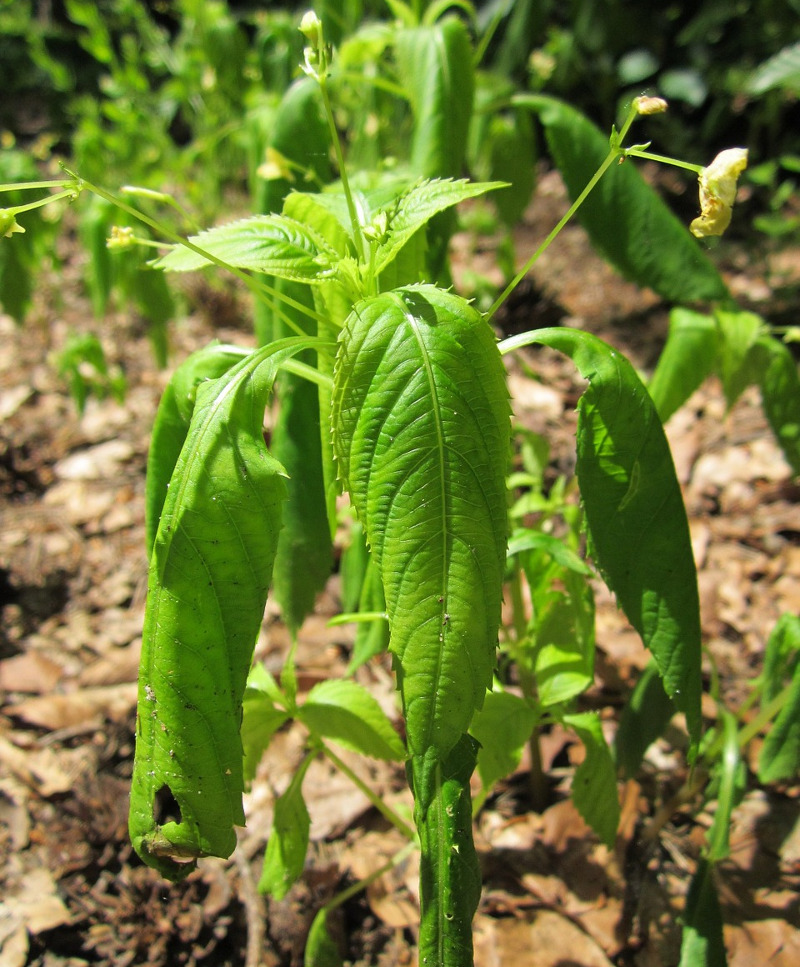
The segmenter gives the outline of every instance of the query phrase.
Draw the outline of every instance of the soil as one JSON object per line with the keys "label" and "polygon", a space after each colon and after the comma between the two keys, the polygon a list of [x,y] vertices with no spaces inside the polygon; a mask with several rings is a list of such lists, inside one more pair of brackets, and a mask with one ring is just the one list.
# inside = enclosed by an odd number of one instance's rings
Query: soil
{"label": "soil", "polygon": [[[143,321],[123,307],[95,323],[81,282],[82,256],[67,236],[60,270],[43,279],[24,329],[0,316],[0,607],[0,962],[6,967],[298,965],[315,911],[338,892],[377,868],[404,844],[349,781],[316,762],[304,785],[312,820],[312,847],[302,881],[280,903],[261,896],[256,888],[275,798],[286,786],[302,751],[302,735],[290,730],[273,742],[246,805],[248,821],[231,861],[205,860],[183,884],[171,885],[140,863],[127,840],[127,800],[132,761],[137,667],[145,595],[144,476],[150,425],[169,372],[156,368]],[[679,962],[680,914],[714,809],[671,800],[688,776],[678,724],[647,753],[639,779],[619,784],[623,818],[613,850],[600,845],[567,798],[579,747],[557,729],[542,737],[550,803],[538,813],[530,807],[527,760],[490,797],[475,823],[485,887],[474,929],[477,967],[516,962],[525,967],[669,967]],[[766,638],[782,612],[800,613],[800,489],[768,429],[757,393],[749,391],[728,411],[718,382],[710,379],[670,421],[668,431],[686,501],[699,574],[706,669],[721,704],[736,711],[760,669]],[[748,784],[731,826],[731,855],[717,869],[729,965],[789,967],[800,962],[800,784],[761,788],[752,773],[761,739],[747,748]],[[568,228],[497,320],[506,332],[552,324],[586,327],[624,351],[645,374],[651,370],[665,338],[669,310],[655,295],[624,282],[593,254],[580,228]],[[415,964],[417,877],[414,855],[337,909],[330,925],[346,962],[385,967]],[[576,404],[583,387],[568,362],[539,349],[509,364],[517,419],[551,441],[550,479],[572,470]],[[624,703],[648,658],[608,592],[597,585],[597,681],[584,702],[600,710],[611,738]],[[800,249],[788,247],[765,258],[727,241],[713,251],[738,299],[766,317],[787,318],[800,302]],[[173,364],[214,337],[252,346],[246,298],[236,290],[212,290],[196,282],[186,292],[187,312],[170,330]],[[129,386],[124,402],[91,399],[79,415],[53,362],[73,331],[96,331],[112,364],[123,369]],[[339,606],[336,574],[299,635],[300,688],[343,671],[352,642],[351,629],[326,625]],[[546,174],[514,242],[520,262],[544,236],[565,206],[558,176]],[[256,658],[278,671],[289,642],[276,608],[269,603]],[[402,767],[354,762],[384,798],[409,805]],[[496,273],[494,255],[459,235],[454,257],[461,279]],[[360,670],[357,677],[396,715],[389,663],[381,657]],[[708,696],[703,708],[708,724],[718,720],[721,707]]]}

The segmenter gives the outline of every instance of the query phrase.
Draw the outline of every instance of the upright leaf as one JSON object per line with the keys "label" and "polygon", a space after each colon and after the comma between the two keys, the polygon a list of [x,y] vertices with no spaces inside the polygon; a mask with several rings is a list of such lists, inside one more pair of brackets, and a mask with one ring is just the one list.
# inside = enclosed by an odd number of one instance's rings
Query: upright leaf
{"label": "upright leaf", "polygon": [[564,723],[573,728],[584,745],[585,757],[576,770],[573,781],[572,796],[574,804],[586,822],[609,848],[613,848],[620,817],[620,809],[616,784],[616,772],[610,750],[603,734],[599,716],[594,713],[579,713],[564,716]]}
{"label": "upright leaf", "polygon": [[763,745],[758,765],[758,780],[764,783],[795,780],[800,770],[800,661],[795,666],[790,688],[786,700],[768,734]]}
{"label": "upright leaf", "polygon": [[244,824],[241,796],[243,783],[240,729],[243,693],[264,608],[280,524],[284,487],[282,469],[266,450],[262,432],[264,408],[280,362],[309,343],[298,340],[252,354],[219,379],[200,384],[191,423],[167,494],[151,558],[140,670],[136,750],[131,791],[130,828],[132,843],[143,860],[171,878],[184,877],[200,855],[229,856],[236,843],[234,826]]}
{"label": "upright leaf", "polygon": [[310,828],[310,817],[302,793],[302,784],[313,757],[309,755],[294,774],[287,789],[276,801],[272,828],[268,841],[261,877],[258,885],[259,891],[267,893],[278,900],[283,898],[302,873],[308,848]]}
{"label": "upright leaf", "polygon": [[645,754],[652,743],[663,734],[675,710],[660,681],[658,667],[653,660],[645,669],[623,711],[615,738],[615,759],[625,778],[635,778]]}
{"label": "upright leaf", "polygon": [[800,381],[796,362],[786,345],[770,336],[763,335],[757,340],[756,349],[760,356],[760,372],[758,380],[765,412],[774,434],[795,474],[800,474]]}
{"label": "upright leaf", "polygon": [[[640,285],[650,287],[665,299],[676,302],[725,299],[728,294],[724,281],[696,241],[641,176],[631,161],[610,168],[580,208],[577,216],[598,249],[623,275]],[[548,147],[573,199],[577,197],[609,154],[608,138],[577,110],[559,100],[537,95],[521,95],[514,100],[535,110],[544,126]]]}
{"label": "upright leaf", "polygon": [[707,858],[702,858],[692,879],[687,899],[681,948],[681,957],[679,967],[726,967],[727,961],[723,933],[723,920],[714,878],[714,865]]}
{"label": "upright leaf", "polygon": [[764,327],[764,321],[756,314],[736,309],[728,310],[718,309],[714,315],[715,322],[719,330],[719,372],[727,404],[731,408],[746,387],[757,381],[759,357],[754,348]]}
{"label": "upright leaf", "polygon": [[666,436],[652,400],[632,366],[623,356],[589,333],[567,329],[546,329],[505,340],[505,350],[538,341],[568,354],[589,384],[579,404],[577,440],[577,473],[594,555],[608,585],[655,659],[666,690],[678,710],[684,712],[693,743],[700,738],[701,650],[698,588],[686,512]]}
{"label": "upright leaf", "polygon": [[391,631],[390,648],[396,657],[411,754],[423,755],[433,747],[442,760],[465,731],[492,678],[505,559],[506,519],[504,481],[509,449],[510,421],[504,372],[492,332],[478,312],[463,300],[429,285],[388,292],[357,306],[344,325],[336,364],[333,405],[334,448],[341,476],[364,527],[383,580]]}

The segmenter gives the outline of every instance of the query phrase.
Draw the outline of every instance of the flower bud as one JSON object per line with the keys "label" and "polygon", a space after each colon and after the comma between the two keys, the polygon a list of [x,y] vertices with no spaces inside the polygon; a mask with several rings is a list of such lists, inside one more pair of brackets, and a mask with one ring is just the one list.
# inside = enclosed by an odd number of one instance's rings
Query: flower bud
{"label": "flower bud", "polygon": [[5,237],[10,237],[15,233],[24,233],[25,229],[17,223],[16,218],[17,209],[8,208],[6,209],[0,209],[0,236]]}
{"label": "flower bud", "polygon": [[642,95],[634,99],[634,106],[638,114],[644,116],[667,112],[668,104],[666,100],[662,98],[653,96],[646,96]]}
{"label": "flower bud", "polygon": [[717,236],[722,235],[730,223],[736,194],[738,178],[747,166],[748,150],[743,148],[731,148],[723,151],[716,156],[710,165],[703,169],[699,176],[699,190],[701,213],[690,225],[691,232],[697,237]]}

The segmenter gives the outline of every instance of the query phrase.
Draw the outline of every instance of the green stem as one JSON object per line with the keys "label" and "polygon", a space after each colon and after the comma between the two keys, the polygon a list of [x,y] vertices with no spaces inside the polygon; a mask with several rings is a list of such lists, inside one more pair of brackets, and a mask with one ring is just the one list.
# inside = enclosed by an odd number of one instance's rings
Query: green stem
{"label": "green stem", "polygon": [[[176,244],[181,245],[196,253],[206,260],[231,273],[241,280],[254,295],[261,298],[265,295],[274,303],[278,301],[317,321],[317,314],[305,305],[264,282],[233,266],[187,239],[179,235],[149,216],[126,203],[106,190],[83,179],[65,167],[65,170],[77,180],[79,189],[87,189],[148,226],[161,236]],[[301,336],[308,335],[292,319],[282,312],[279,306],[275,305],[276,311],[293,333]]]}
{"label": "green stem", "polygon": [[17,206],[13,206],[10,210],[15,214],[31,211],[67,197],[74,201],[81,188],[77,187],[68,188],[55,194],[47,196],[36,201],[26,204]]}
{"label": "green stem", "polygon": [[74,180],[40,181],[4,184],[0,184],[0,192],[16,190],[25,190],[51,188],[64,188],[68,186],[74,186],[77,190],[78,186]]}
{"label": "green stem", "polygon": [[612,144],[607,156],[595,173],[565,214],[498,297],[486,315],[487,321],[491,319],[499,308],[530,271],[536,262],[578,210],[610,166],[617,159],[625,155],[621,144],[637,114],[636,107],[632,107],[626,120],[618,135],[612,137]]}
{"label": "green stem", "polygon": [[622,153],[622,157],[634,157],[653,161],[678,167],[689,170],[699,175],[703,170],[703,166],[694,164],[670,157],[635,148],[624,149]]}
{"label": "green stem", "polygon": [[410,826],[378,795],[341,759],[324,742],[320,742],[321,749],[333,764],[337,768],[353,782],[372,804],[391,824],[412,841],[416,840],[415,830]]}
{"label": "green stem", "polygon": [[387,873],[404,861],[417,847],[416,842],[410,842],[379,868],[356,883],[343,890],[321,908],[326,914],[339,907],[353,896],[364,890]]}
{"label": "green stem", "polygon": [[359,261],[363,263],[365,259],[364,241],[360,223],[350,186],[341,143],[336,125],[328,90],[326,76],[318,73],[317,78],[322,96],[324,109],[330,131],[334,151],[351,223],[354,243]]}
{"label": "green stem", "polygon": [[792,686],[789,682],[770,702],[769,701],[753,719],[738,732],[738,744],[740,749],[744,748],[750,740],[778,715],[788,700]]}

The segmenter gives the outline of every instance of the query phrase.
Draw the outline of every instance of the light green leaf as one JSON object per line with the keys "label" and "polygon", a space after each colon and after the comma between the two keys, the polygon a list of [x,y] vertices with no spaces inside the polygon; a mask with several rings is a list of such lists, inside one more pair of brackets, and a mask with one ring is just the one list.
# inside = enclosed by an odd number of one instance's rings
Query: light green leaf
{"label": "light green leaf", "polygon": [[229,856],[237,842],[234,826],[244,824],[241,796],[243,783],[240,725],[243,694],[264,609],[277,540],[284,489],[282,470],[265,448],[262,428],[264,409],[280,362],[311,344],[311,340],[291,340],[251,354],[219,379],[199,384],[191,424],[166,497],[151,558],[140,670],[136,748],[131,792],[130,833],[135,848],[144,861],[172,879],[186,875],[199,855]]}
{"label": "light green leaf", "polygon": [[148,456],[145,506],[147,555],[152,551],[164,502],[167,495],[169,484],[190,426],[198,385],[203,381],[220,377],[249,351],[217,343],[211,345],[192,354],[174,373],[162,395],[153,428]]}
{"label": "light green leaf", "polygon": [[701,858],[691,883],[687,900],[681,948],[681,957],[679,967],[726,967],[727,962],[723,934],[723,920],[714,879],[714,865],[705,858]]}
{"label": "light green leaf", "polygon": [[[306,225],[281,214],[267,214],[253,216],[210,229],[188,240],[211,255],[235,267],[253,270],[289,280],[310,283],[321,282],[329,272],[338,254],[322,237]],[[155,267],[170,271],[190,271],[205,267],[211,262],[201,254],[181,245],[154,262]]]}
{"label": "light green leaf", "polygon": [[272,828],[268,842],[261,877],[258,884],[259,891],[268,894],[278,900],[283,898],[302,873],[309,844],[310,819],[302,793],[302,785],[308,766],[314,757],[308,756],[294,775],[287,789],[276,801]]}
{"label": "light green leaf", "polygon": [[333,741],[363,755],[384,760],[402,760],[405,755],[405,747],[375,698],[362,686],[351,680],[331,680],[317,683],[311,690],[306,701],[298,711],[298,717],[314,735]]}
{"label": "light green leaf", "polygon": [[763,686],[762,706],[776,697],[790,679],[800,661],[800,617],[790,613],[784,613],[777,621],[767,641],[761,678]]}
{"label": "light green leaf", "polygon": [[758,378],[764,409],[773,432],[782,449],[787,461],[796,475],[800,474],[800,385],[797,363],[786,345],[770,336],[764,335],[757,340],[756,350],[760,358],[760,373]]}
{"label": "light green leaf", "polygon": [[254,779],[258,765],[273,736],[289,719],[288,712],[274,703],[283,699],[277,684],[263,665],[257,665],[251,671],[244,694],[241,733],[244,759],[243,766],[244,781],[247,785]]}
{"label": "light green leaf", "polygon": [[758,380],[758,355],[753,350],[764,327],[763,319],[753,313],[737,310],[716,310],[714,317],[719,330],[719,372],[728,406],[732,407],[746,387]]}
{"label": "light green leaf", "polygon": [[558,565],[590,578],[593,573],[592,569],[572,550],[565,544],[563,540],[545,532],[531,529],[518,530],[509,538],[508,547],[508,555],[509,559],[513,556],[531,550],[545,551]]}
{"label": "light green leaf", "polygon": [[396,657],[410,752],[421,756],[434,747],[442,759],[466,730],[491,681],[500,615],[500,599],[505,563],[506,513],[505,476],[509,451],[510,425],[505,375],[492,331],[477,311],[462,299],[429,285],[388,292],[357,306],[343,328],[335,372],[333,408],[334,447],[341,477],[363,524],[383,580],[391,632],[390,648]]}
{"label": "light green leaf", "polygon": [[627,616],[653,654],[667,692],[679,710],[685,713],[692,742],[700,741],[701,652],[699,598],[687,517],[669,446],[651,398],[630,363],[623,356],[589,333],[567,329],[547,329],[504,340],[504,351],[538,341],[568,354],[589,384],[579,404],[577,471],[593,555]]}
{"label": "light green leaf", "polygon": [[747,86],[748,92],[755,96],[760,96],[773,89],[780,88],[800,93],[800,41],[784,48],[760,65],[754,72]]}
{"label": "light green leaf", "polygon": [[488,792],[497,781],[512,774],[519,766],[523,751],[537,722],[536,716],[528,703],[518,696],[505,691],[493,690],[487,694],[483,707],[475,714],[469,731],[480,743],[477,765],[483,787]]}
{"label": "light green leaf", "polygon": [[668,337],[648,388],[660,418],[664,422],[687,401],[692,394],[716,368],[720,336],[714,317],[678,306],[670,312]]}
{"label": "light green leaf", "polygon": [[[651,187],[643,179],[630,159],[621,165],[612,165],[580,208],[577,216],[588,232],[594,245],[624,276],[641,285],[654,289],[662,298],[675,302],[725,299],[728,294],[724,281],[685,226],[681,224]],[[535,110],[544,126],[549,149],[574,201],[609,154],[608,137],[574,108],[555,99],[538,95],[520,95],[514,100]]]}
{"label": "light green leaf", "polygon": [[800,661],[795,666],[791,686],[785,703],[781,709],[764,742],[759,759],[758,768],[759,782],[766,783],[796,780],[800,770]]}
{"label": "light green leaf", "polygon": [[322,907],[315,916],[308,934],[304,957],[304,967],[342,967],[343,962],[341,953],[331,937],[327,927],[328,908]]}
{"label": "light green leaf", "polygon": [[425,181],[413,187],[396,201],[396,207],[389,211],[390,219],[387,240],[377,247],[375,257],[375,272],[380,273],[393,261],[415,233],[421,228],[436,214],[454,206],[463,201],[503,187],[504,182],[472,183],[466,180],[455,181],[447,179]]}
{"label": "light green leaf", "polygon": [[563,716],[563,723],[574,730],[585,747],[585,759],[576,769],[572,787],[572,796],[574,804],[586,822],[609,848],[613,847],[620,818],[620,809],[616,783],[616,772],[612,756],[603,734],[600,719],[595,713],[579,713]]}

